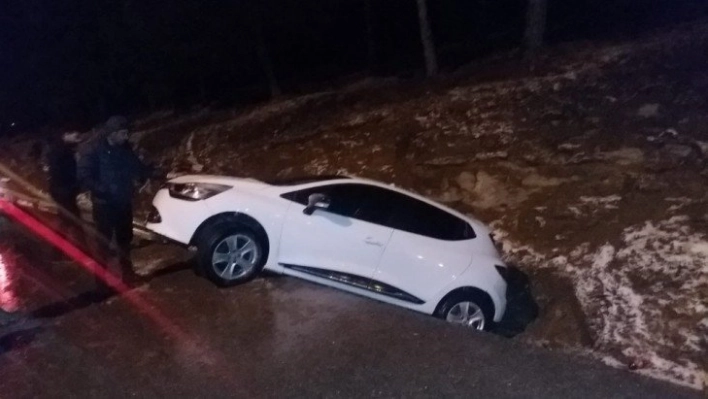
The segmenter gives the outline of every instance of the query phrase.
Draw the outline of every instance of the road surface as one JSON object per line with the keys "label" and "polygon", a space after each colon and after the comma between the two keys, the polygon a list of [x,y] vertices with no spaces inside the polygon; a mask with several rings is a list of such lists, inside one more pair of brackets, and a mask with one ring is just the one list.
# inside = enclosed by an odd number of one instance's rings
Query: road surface
{"label": "road surface", "polygon": [[465,397],[492,398],[703,398],[702,394],[622,370],[613,369],[589,358],[535,347],[496,335],[475,333],[417,313],[287,277],[268,276],[232,289],[219,289],[178,265],[131,292],[130,296],[101,299],[70,295],[84,291],[80,278],[69,278],[76,266],[65,262],[46,269],[34,264],[24,278],[39,273],[46,288],[67,300],[50,302],[48,293],[33,309],[35,315],[42,316],[43,327],[0,338],[0,396],[4,398],[79,397],[121,398],[322,397]]}

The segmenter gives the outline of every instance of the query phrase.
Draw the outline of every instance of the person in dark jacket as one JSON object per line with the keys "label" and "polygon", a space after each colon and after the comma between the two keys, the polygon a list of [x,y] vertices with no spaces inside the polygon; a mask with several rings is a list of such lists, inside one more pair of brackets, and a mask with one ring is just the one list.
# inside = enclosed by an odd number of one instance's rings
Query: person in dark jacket
{"label": "person in dark jacket", "polygon": [[132,202],[136,183],[146,181],[152,175],[152,168],[144,164],[134,152],[129,143],[129,125],[127,119],[121,116],[113,116],[106,122],[102,135],[93,146],[79,158],[79,178],[83,186],[91,192],[94,219],[98,232],[106,239],[101,248],[105,254],[110,253],[106,245],[115,239],[118,249],[123,278],[127,281],[136,281],[138,277],[133,270],[130,258],[131,243],[133,236],[133,209]]}
{"label": "person in dark jacket", "polygon": [[80,141],[80,136],[78,132],[64,132],[60,139],[54,140],[49,146],[47,157],[47,163],[49,174],[49,192],[51,197],[59,207],[59,214],[63,227],[74,231],[81,213],[77,204],[77,197],[80,191],[77,174],[77,170],[76,149]]}

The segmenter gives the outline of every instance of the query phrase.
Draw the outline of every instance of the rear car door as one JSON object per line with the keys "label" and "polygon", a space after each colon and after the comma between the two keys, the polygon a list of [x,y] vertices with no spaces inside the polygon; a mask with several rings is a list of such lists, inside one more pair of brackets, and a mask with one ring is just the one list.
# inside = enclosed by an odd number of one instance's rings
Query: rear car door
{"label": "rear car door", "polygon": [[475,237],[475,233],[467,222],[443,209],[398,192],[390,192],[391,211],[386,224],[395,229],[383,255],[373,279],[402,291],[421,302],[425,302],[457,278],[471,263],[473,252],[472,241]]}
{"label": "rear car door", "polygon": [[[374,273],[385,248],[393,232],[392,228],[371,223],[354,217],[367,194],[365,185],[353,183],[341,183],[314,187],[285,194],[281,197],[293,201],[287,213],[282,232],[279,256],[279,263],[285,267],[285,273],[289,269],[325,277],[327,272],[335,272],[338,280],[363,288],[368,287],[368,282]],[[310,215],[303,213],[310,194],[323,194],[329,198],[330,204],[328,209],[317,209]]]}

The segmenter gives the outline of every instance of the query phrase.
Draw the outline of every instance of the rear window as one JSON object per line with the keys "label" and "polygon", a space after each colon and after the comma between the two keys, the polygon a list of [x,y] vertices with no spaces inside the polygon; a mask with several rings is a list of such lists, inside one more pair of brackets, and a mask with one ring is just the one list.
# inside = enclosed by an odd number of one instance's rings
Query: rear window
{"label": "rear window", "polygon": [[467,222],[448,212],[434,206],[410,197],[401,196],[401,200],[397,201],[392,210],[388,225],[396,229],[441,240],[454,241],[466,240],[475,238],[476,236],[471,226]]}

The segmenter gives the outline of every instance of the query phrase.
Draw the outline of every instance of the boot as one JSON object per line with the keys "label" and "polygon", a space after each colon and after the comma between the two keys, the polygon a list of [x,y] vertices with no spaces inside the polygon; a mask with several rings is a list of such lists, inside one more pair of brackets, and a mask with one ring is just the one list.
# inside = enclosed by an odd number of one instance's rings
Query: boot
{"label": "boot", "polygon": [[145,282],[145,279],[134,271],[133,266],[131,261],[124,258],[121,262],[121,273],[123,282],[130,287],[134,287],[141,284],[141,283]]}

